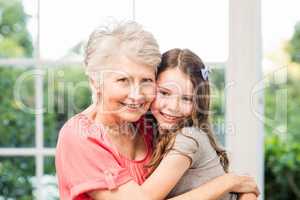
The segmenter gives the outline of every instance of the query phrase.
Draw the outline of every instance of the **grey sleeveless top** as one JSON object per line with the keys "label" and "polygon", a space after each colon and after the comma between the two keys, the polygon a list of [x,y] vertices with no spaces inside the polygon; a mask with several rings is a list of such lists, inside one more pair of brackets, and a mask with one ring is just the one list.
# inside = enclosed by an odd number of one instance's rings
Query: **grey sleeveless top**
{"label": "grey sleeveless top", "polygon": [[[181,152],[187,155],[191,160],[191,166],[184,174],[177,184],[168,195],[168,199],[169,198],[179,195],[196,188],[201,185],[216,177],[223,175],[225,173],[221,165],[220,160],[216,152],[211,145],[208,137],[206,133],[195,127],[185,127],[180,134],[176,136],[174,145],[172,150],[167,154],[177,154]],[[220,200],[236,200],[238,195],[230,193],[223,196]]]}

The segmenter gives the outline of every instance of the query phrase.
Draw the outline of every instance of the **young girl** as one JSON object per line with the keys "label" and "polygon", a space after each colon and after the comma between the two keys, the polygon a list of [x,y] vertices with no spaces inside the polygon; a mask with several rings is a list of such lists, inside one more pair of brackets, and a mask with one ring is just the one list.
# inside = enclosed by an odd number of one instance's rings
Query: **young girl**
{"label": "young girl", "polygon": [[[225,174],[228,170],[228,159],[225,151],[217,145],[209,122],[210,90],[208,79],[208,70],[204,65],[199,57],[188,49],[172,49],[163,54],[161,63],[158,68],[157,89],[157,96],[151,107],[152,114],[155,117],[159,134],[156,140],[155,149],[150,164],[155,170],[151,176],[146,181],[143,186],[151,185],[156,178],[162,179],[161,175],[164,174],[164,177],[170,177],[164,182],[156,189],[167,193],[171,190],[168,196],[170,198],[182,194],[195,188],[205,183],[214,178]],[[237,195],[228,193],[222,197],[222,200],[237,199]],[[242,199],[256,199],[255,194],[244,194]]]}

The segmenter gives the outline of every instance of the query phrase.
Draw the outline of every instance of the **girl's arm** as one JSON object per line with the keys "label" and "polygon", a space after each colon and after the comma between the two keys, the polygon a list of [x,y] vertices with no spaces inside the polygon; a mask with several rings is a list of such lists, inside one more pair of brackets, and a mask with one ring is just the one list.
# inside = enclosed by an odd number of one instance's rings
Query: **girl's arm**
{"label": "girl's arm", "polygon": [[[252,178],[245,176],[239,176],[231,174],[225,174],[214,179],[204,184],[199,187],[181,195],[175,197],[169,200],[188,200],[192,199],[211,200],[215,200],[219,199],[222,195],[231,191],[238,192],[254,192],[258,195],[259,193],[257,189],[256,185]],[[131,181],[125,184],[124,184],[115,190],[96,190],[89,193],[90,196],[95,200],[125,200],[129,198],[129,196],[141,200],[152,200],[151,196],[144,191],[143,191],[142,187],[133,181]],[[155,187],[160,188],[160,184]]]}
{"label": "girl's arm", "polygon": [[242,193],[244,194],[240,194],[239,199],[240,200],[257,200],[257,196],[253,193]]}
{"label": "girl's arm", "polygon": [[188,157],[181,154],[167,154],[162,160],[158,166],[154,171],[146,180],[142,185],[142,189],[148,194],[152,197],[150,198],[154,200],[164,199],[168,194],[175,186],[189,167],[190,167],[191,161]]}
{"label": "girl's arm", "polygon": [[[177,155],[173,154],[171,155],[167,155],[162,161],[158,167],[142,186],[139,186],[136,182],[131,181],[123,185],[116,190],[99,190],[88,193],[94,200],[119,200],[128,199],[128,195],[136,197],[136,199],[147,200],[162,200],[176,184],[186,170],[188,169],[190,162],[188,158],[179,154]],[[210,181],[193,190],[173,198],[171,200],[188,200],[193,199],[210,200],[214,200],[218,199],[228,192],[253,192],[259,194],[254,180],[250,177],[244,176],[239,176],[232,174],[226,174]]]}
{"label": "girl's arm", "polygon": [[159,200],[164,199],[171,190],[176,184],[190,165],[190,160],[186,156],[174,154],[172,155],[168,155],[163,159],[159,165],[147,180],[140,186],[130,182],[119,188],[118,191],[113,192],[107,191],[98,192],[94,192],[90,194],[94,199],[126,199],[125,197],[130,193],[138,199],[144,199]]}
{"label": "girl's arm", "polygon": [[[172,189],[177,183],[186,171],[190,166],[190,159],[182,154],[167,154],[167,156],[163,158],[161,162],[151,175],[146,180],[142,185],[142,189],[150,196],[152,200],[160,200],[165,198]],[[182,199],[207,199],[212,200],[221,198],[225,194],[231,192],[250,192],[252,186],[252,190],[253,193],[243,193],[240,197],[241,200],[257,200],[258,190],[254,180],[250,177],[242,177],[231,174],[226,174],[228,175],[221,176],[191,191],[171,199],[177,200]],[[245,183],[245,187],[248,183],[249,188],[243,188],[238,186],[241,181]]]}
{"label": "girl's arm", "polygon": [[151,199],[142,189],[137,183],[133,181],[130,181],[122,185],[118,188],[114,190],[98,190],[92,191],[89,193],[87,194],[94,200],[123,200],[132,199],[147,200],[151,200]]}

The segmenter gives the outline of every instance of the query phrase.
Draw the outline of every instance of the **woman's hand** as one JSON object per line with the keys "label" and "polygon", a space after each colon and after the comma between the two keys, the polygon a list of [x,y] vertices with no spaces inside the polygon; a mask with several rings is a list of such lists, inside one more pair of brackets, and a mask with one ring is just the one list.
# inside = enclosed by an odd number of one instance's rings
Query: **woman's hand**
{"label": "woman's hand", "polygon": [[231,192],[244,193],[253,193],[257,196],[261,195],[260,194],[260,192],[256,183],[256,182],[253,177],[244,175],[237,175],[232,173],[228,173],[227,176],[229,180],[233,185]]}

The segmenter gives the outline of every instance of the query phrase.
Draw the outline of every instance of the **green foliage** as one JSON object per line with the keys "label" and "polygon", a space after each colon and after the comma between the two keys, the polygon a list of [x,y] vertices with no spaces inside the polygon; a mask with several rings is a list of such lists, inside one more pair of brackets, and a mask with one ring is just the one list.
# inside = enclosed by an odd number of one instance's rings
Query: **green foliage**
{"label": "green foliage", "polygon": [[[0,67],[0,113],[0,132],[1,138],[0,143],[0,147],[30,147],[34,146],[34,115],[27,113],[21,111],[20,106],[17,101],[13,101],[13,87],[17,79],[25,70]],[[32,56],[32,48],[30,36],[26,29],[26,16],[23,10],[22,4],[18,1],[14,0],[0,0],[0,57],[17,57]],[[0,198],[3,197],[11,199],[15,199],[28,200],[33,199],[32,190],[31,177],[35,175],[34,158],[12,158],[0,157]],[[33,80],[28,79],[24,81],[24,85],[21,86],[21,95],[24,99],[21,100],[29,106],[34,105]]]}
{"label": "green foliage", "polygon": [[73,66],[69,67],[62,66],[58,68],[49,68],[45,74],[44,84],[44,103],[45,107],[44,120],[44,138],[45,136],[44,145],[47,147],[54,147],[56,146],[58,131],[67,120],[75,114],[78,113],[90,105],[91,100],[91,96],[87,79],[82,68],[77,66]]}
{"label": "green foliage", "polygon": [[300,63],[300,22],[298,22],[295,27],[295,30],[293,35],[291,39],[287,48],[287,50],[289,53],[291,57],[291,60],[294,62]]}
{"label": "green foliage", "polygon": [[[34,146],[34,131],[35,133],[34,124],[34,114],[26,112],[23,112],[18,104],[18,101],[13,101],[14,97],[14,90],[13,88],[17,79],[25,70],[9,68],[0,67],[0,103],[1,101],[0,108],[1,112],[0,119],[1,124],[0,129],[1,136],[0,145],[2,147],[30,147]],[[34,106],[34,91],[33,78],[25,81],[21,88],[19,89],[23,91],[19,94],[23,96],[22,102],[26,102],[29,107]]]}
{"label": "green foliage", "polygon": [[[77,67],[59,67],[61,68],[48,69],[44,74],[44,100],[44,145],[47,147],[55,147],[59,130],[64,122],[73,115],[79,112],[90,104],[90,99],[91,95],[88,87],[88,83],[82,69]],[[18,69],[7,67],[0,67],[0,90],[3,91],[0,95],[0,108],[1,112],[0,119],[0,135],[1,133],[0,147],[34,147],[34,133],[35,117],[34,113],[30,113],[24,107],[20,107],[15,99],[13,92],[13,88],[19,78],[33,70],[34,69]],[[33,198],[33,184],[32,179],[35,175],[34,169],[35,159],[21,158],[8,159],[4,157],[0,157],[0,200],[3,194],[6,198],[21,199],[28,199]],[[21,85],[21,100],[27,107],[34,108],[34,76],[29,76],[30,78],[24,80]],[[44,164],[45,173],[55,175],[55,166],[52,158],[46,158]]]}
{"label": "green foliage", "polygon": [[211,113],[212,122],[214,129],[214,133],[222,145],[225,145],[225,90],[224,92],[225,84],[225,76],[224,72],[225,72],[224,68],[216,68],[215,70],[214,68],[210,74],[211,98],[211,107],[212,115]]}
{"label": "green foliage", "polygon": [[[296,101],[300,99],[300,92],[297,85],[300,79],[300,76],[293,78],[290,75],[286,84],[284,84],[283,88],[274,81],[270,87],[265,92],[265,114],[266,118],[273,116],[275,116],[277,110],[275,104],[276,102],[274,96],[278,90],[285,89],[289,92],[287,97],[288,101],[286,110],[287,112],[287,121],[274,121],[274,123],[266,124],[265,128],[266,132],[265,147],[265,187],[266,199],[277,200],[291,200],[300,199],[300,145],[300,134],[298,130],[300,129],[300,108]],[[276,127],[284,126],[287,122],[288,129],[284,132],[277,132]]]}
{"label": "green foliage", "polygon": [[30,35],[27,30],[26,23],[30,16],[27,16],[24,11],[23,6],[19,0],[0,0],[0,57],[28,57],[32,55],[33,48],[32,45],[32,40]]}
{"label": "green foliage", "polygon": [[32,200],[33,198],[32,192],[33,190],[30,178],[34,175],[35,171],[34,162],[34,158],[10,158],[12,157],[6,158],[0,158],[0,189],[1,187],[0,200],[2,195],[6,199],[11,198],[9,199]]}

